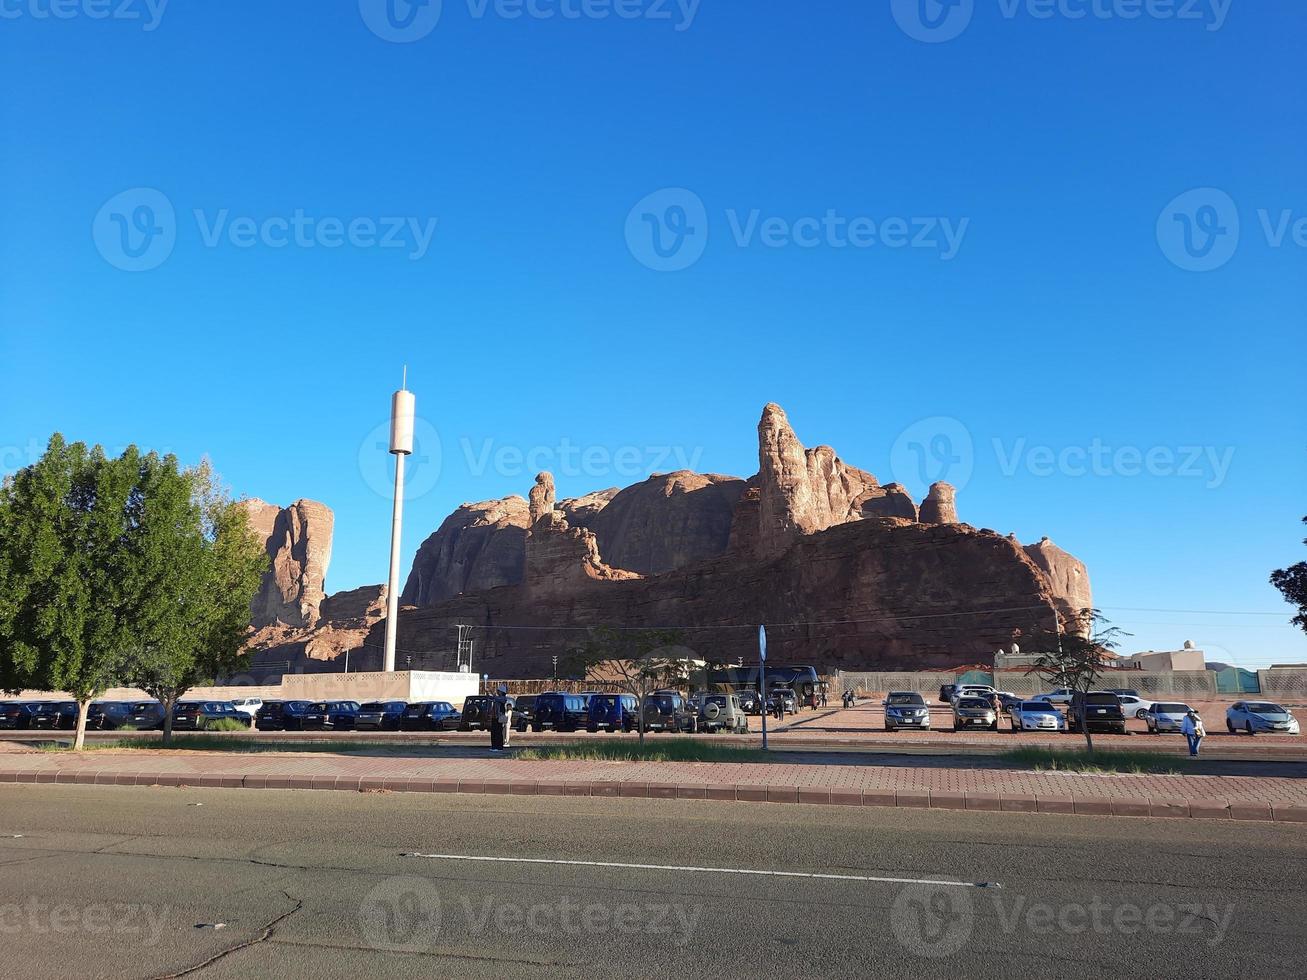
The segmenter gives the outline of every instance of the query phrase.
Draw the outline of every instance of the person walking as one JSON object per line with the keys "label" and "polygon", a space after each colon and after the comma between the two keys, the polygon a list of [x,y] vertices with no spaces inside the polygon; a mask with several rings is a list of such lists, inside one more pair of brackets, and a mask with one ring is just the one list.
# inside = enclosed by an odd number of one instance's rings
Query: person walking
{"label": "person walking", "polygon": [[1181,723],[1181,731],[1188,741],[1189,753],[1190,757],[1198,757],[1200,744],[1206,733],[1201,719],[1197,712],[1191,709],[1187,713]]}

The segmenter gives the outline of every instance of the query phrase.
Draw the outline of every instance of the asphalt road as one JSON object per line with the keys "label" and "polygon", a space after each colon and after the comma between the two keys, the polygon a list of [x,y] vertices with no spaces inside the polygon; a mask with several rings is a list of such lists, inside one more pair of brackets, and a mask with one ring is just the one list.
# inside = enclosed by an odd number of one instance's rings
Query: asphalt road
{"label": "asphalt road", "polygon": [[[1282,825],[668,801],[0,785],[0,967],[21,977],[482,976],[1028,976],[1307,976],[1303,874],[1307,846],[1300,828]],[[487,862],[412,854],[599,862],[595,865]],[[815,872],[840,878],[780,877],[757,871]],[[947,878],[961,885],[915,884]]]}

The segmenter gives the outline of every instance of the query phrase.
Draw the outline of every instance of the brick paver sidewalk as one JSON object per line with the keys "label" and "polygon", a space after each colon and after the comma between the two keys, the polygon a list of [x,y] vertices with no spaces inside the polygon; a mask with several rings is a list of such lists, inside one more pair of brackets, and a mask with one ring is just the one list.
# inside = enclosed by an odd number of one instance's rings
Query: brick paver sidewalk
{"label": "brick paver sidewalk", "polygon": [[1131,816],[1209,817],[1307,822],[1307,780],[1256,776],[1097,775],[1001,769],[962,769],[828,764],[556,761],[521,761],[510,758],[418,758],[334,755],[323,753],[253,754],[101,750],[83,754],[7,753],[0,757],[0,783],[52,783],[314,789],[605,796],[887,806]]}

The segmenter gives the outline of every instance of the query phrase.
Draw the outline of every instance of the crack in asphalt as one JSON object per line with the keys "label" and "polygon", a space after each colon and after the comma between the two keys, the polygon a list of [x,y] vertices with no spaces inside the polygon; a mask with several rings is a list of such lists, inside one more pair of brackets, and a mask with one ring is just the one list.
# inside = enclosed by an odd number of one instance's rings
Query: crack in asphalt
{"label": "crack in asphalt", "polygon": [[409,956],[521,965],[579,967],[585,965],[584,961],[576,961],[542,958],[521,958],[438,950],[416,950],[388,949],[365,945],[320,942],[313,940],[296,940],[285,938],[276,938],[270,941],[274,945],[292,947],[303,947],[350,952],[375,952]]}
{"label": "crack in asphalt", "polygon": [[219,961],[240,951],[262,943],[271,938],[278,926],[303,908],[303,900],[295,898],[283,890],[283,894],[287,900],[294,903],[293,907],[274,918],[263,927],[261,933],[254,938],[235,945],[219,952],[194,965],[180,971],[156,976],[152,980],[172,980],[192,974],[204,969]]}

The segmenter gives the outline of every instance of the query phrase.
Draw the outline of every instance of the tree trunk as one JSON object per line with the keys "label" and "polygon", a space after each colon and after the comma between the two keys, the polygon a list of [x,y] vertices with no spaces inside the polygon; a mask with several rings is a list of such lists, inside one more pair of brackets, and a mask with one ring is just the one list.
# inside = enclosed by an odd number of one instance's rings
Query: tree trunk
{"label": "tree trunk", "polygon": [[638,740],[641,751],[643,751],[645,740],[645,699],[644,695],[638,695]]}
{"label": "tree trunk", "polygon": [[87,699],[78,702],[78,712],[73,749],[75,751],[80,751],[84,749],[88,709],[91,702]]}
{"label": "tree trunk", "polygon": [[1091,733],[1087,722],[1082,719],[1082,727],[1087,746],[1087,753],[1092,754],[1094,750]]}
{"label": "tree trunk", "polygon": [[165,748],[171,745],[173,733],[173,721],[175,697],[169,697],[162,700],[165,711],[165,716],[163,722],[163,744]]}

